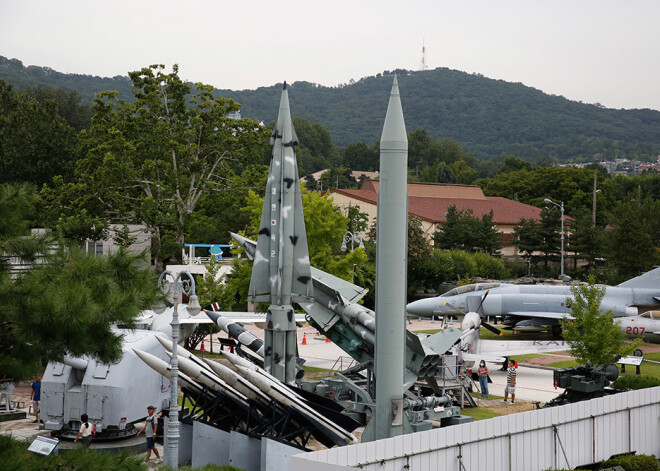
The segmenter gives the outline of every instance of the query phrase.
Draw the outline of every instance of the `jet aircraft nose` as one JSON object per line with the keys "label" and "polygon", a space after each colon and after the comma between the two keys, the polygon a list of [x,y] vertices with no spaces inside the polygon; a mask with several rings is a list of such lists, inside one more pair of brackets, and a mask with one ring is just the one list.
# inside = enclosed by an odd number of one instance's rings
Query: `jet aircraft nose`
{"label": "jet aircraft nose", "polygon": [[409,314],[419,316],[425,316],[429,317],[434,315],[434,311],[438,312],[441,307],[435,299],[431,298],[421,299],[408,304],[406,307],[406,310]]}

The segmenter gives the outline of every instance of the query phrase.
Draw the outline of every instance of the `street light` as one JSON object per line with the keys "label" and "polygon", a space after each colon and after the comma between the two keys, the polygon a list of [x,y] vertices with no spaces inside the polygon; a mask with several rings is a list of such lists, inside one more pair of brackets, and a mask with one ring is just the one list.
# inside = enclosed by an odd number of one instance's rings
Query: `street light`
{"label": "street light", "polygon": [[[177,349],[180,325],[178,315],[179,287],[183,294],[190,296],[187,308],[188,313],[193,316],[198,315],[201,309],[195,289],[195,282],[193,276],[186,270],[182,271],[176,277],[167,269],[159,276],[158,285],[163,293],[172,295],[173,305],[173,315],[171,324],[172,334],[172,354],[170,366],[171,380],[171,391],[169,413],[169,424],[167,436],[168,440],[168,465],[174,469],[178,469],[179,433],[179,424],[177,395],[178,391],[178,362]],[[173,283],[165,281],[168,276],[172,279]],[[162,306],[157,306],[154,311],[162,310]]]}
{"label": "street light", "polygon": [[548,198],[545,198],[544,201],[546,203],[551,204],[559,208],[561,213],[561,264],[560,268],[561,272],[560,277],[563,281],[564,275],[564,203],[562,200],[561,204],[557,204]]}
{"label": "street light", "polygon": [[343,236],[342,244],[340,248],[343,253],[347,250],[347,244],[350,243],[351,245],[351,253],[354,249],[354,245],[357,241],[358,245],[359,243],[358,248],[364,248],[363,238],[360,232],[353,233],[348,230]]}

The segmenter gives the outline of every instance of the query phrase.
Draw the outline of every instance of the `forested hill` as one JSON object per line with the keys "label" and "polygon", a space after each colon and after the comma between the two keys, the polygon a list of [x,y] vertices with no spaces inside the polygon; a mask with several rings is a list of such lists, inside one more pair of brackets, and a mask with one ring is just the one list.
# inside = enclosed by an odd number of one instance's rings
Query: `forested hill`
{"label": "forested hill", "polygon": [[[400,93],[408,131],[424,127],[434,138],[453,138],[481,159],[504,153],[531,160],[541,157],[555,157],[561,160],[580,158],[591,160],[598,154],[608,157],[654,157],[660,154],[660,112],[651,110],[615,110],[568,100],[559,96],[552,96],[527,86],[444,68],[419,72],[398,71]],[[292,113],[313,122],[320,122],[329,128],[336,144],[343,145],[359,141],[371,144],[380,137],[392,81],[391,74],[379,74],[342,87],[330,88],[304,82],[293,83],[289,93]],[[276,119],[281,85],[241,91],[221,90],[221,94],[241,102],[243,116],[268,121]]]}
{"label": "forested hill", "polygon": [[83,102],[91,102],[98,92],[109,90],[117,90],[120,98],[132,100],[131,87],[131,82],[128,76],[102,77],[78,74],[67,74],[56,71],[48,67],[32,66],[25,67],[19,59],[9,59],[0,55],[0,78],[13,84],[15,88],[44,86],[45,87],[60,88],[66,91],[76,91],[81,98]]}
{"label": "forested hill", "polygon": [[[617,110],[571,101],[559,96],[553,96],[519,83],[512,83],[439,67],[433,71],[413,72],[397,70],[403,107],[408,131],[424,127],[435,139],[453,138],[481,159],[501,154],[512,154],[527,160],[549,157],[565,160],[585,160],[621,157],[654,161],[660,153],[660,112],[652,110]],[[293,115],[328,126],[335,144],[342,146],[360,141],[373,144],[380,136],[392,81],[392,71],[337,87],[326,87],[304,82],[293,82],[289,93]],[[32,66],[26,68],[19,60],[0,57],[0,77],[19,87],[40,85],[75,90],[85,100],[91,100],[96,92],[110,89],[117,90],[120,98],[130,99],[130,80],[126,77],[103,78],[85,75],[63,74],[49,68]],[[268,123],[275,119],[278,110],[281,84],[250,90],[218,90],[219,94],[232,98],[243,105],[241,115]]]}

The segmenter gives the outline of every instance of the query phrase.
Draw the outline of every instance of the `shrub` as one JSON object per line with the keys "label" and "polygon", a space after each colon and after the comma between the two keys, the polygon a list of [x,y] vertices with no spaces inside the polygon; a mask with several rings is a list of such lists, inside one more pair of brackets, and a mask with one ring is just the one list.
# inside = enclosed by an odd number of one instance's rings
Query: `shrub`
{"label": "shrub", "polygon": [[609,468],[617,465],[623,467],[625,471],[657,471],[659,468],[655,456],[651,455],[634,455],[626,454],[628,455],[623,455],[612,458],[602,463],[601,468]]}
{"label": "shrub", "polygon": [[660,377],[648,376],[620,376],[612,385],[613,388],[620,391],[635,390],[658,386],[660,386]]}
{"label": "shrub", "polygon": [[504,260],[481,252],[478,252],[472,255],[476,265],[476,273],[479,277],[494,279],[504,279],[509,278],[511,274],[508,269]]}
{"label": "shrub", "polygon": [[129,471],[142,471],[147,469],[143,455],[131,455],[124,453],[109,454],[81,447],[54,455],[44,456],[27,451],[29,443],[24,441],[19,441],[7,436],[0,436],[0,469],[8,471],[34,471],[46,469],[59,470],[82,470],[113,471],[119,469]]}

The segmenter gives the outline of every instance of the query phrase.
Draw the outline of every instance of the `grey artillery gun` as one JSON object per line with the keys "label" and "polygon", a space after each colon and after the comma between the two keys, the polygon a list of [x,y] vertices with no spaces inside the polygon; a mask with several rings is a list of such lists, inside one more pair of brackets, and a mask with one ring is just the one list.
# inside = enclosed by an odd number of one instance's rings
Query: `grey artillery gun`
{"label": "grey artillery gun", "polygon": [[587,363],[581,366],[570,368],[558,369],[554,371],[553,376],[555,387],[565,388],[564,392],[541,407],[550,407],[567,404],[600,397],[607,395],[616,393],[617,391],[607,387],[619,377],[619,371],[616,365],[611,363],[603,365],[595,366]]}
{"label": "grey artillery gun", "polygon": [[[81,414],[87,413],[90,423],[95,427],[97,440],[130,437],[138,431],[132,425],[145,418],[147,405],[155,405],[162,410],[169,404],[168,399],[171,393],[170,381],[154,371],[135,355],[133,348],[155,355],[162,360],[169,361],[156,337],[171,338],[171,323],[173,310],[170,306],[161,315],[147,309],[135,322],[144,328],[134,330],[116,329],[122,336],[122,358],[117,364],[105,365],[84,357],[67,357],[61,362],[49,362],[42,379],[42,397],[40,417],[44,422],[46,430],[58,430],[60,437],[74,438],[79,429]],[[183,322],[182,339],[195,329],[196,317],[189,314],[186,305],[179,305],[178,310]]]}
{"label": "grey artillery gun", "polygon": [[96,440],[121,438],[134,435],[137,431],[132,424],[143,419],[147,405],[156,404],[160,408],[168,397],[170,383],[151,369],[133,352],[133,348],[149,352],[163,359],[168,359],[156,337],[160,335],[148,330],[117,330],[123,335],[122,358],[117,364],[106,365],[90,359],[66,357],[62,362],[49,362],[42,379],[42,408],[40,416],[44,421],[46,430],[58,430],[61,437],[74,438],[80,427],[80,417],[85,412],[94,428]]}

